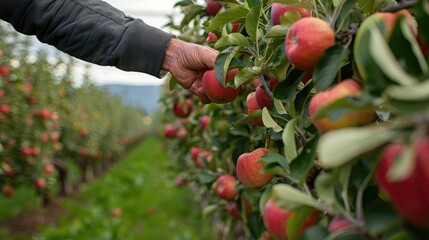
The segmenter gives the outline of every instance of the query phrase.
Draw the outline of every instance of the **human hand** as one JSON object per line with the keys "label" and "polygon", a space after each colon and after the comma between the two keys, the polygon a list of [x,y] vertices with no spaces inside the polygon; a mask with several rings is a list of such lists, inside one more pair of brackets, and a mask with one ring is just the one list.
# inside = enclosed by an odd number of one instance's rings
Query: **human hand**
{"label": "human hand", "polygon": [[214,65],[218,52],[211,48],[195,44],[185,42],[178,39],[172,38],[167,48],[162,66],[162,69],[170,72],[181,86],[187,89],[195,95],[198,96],[203,103],[209,103],[211,102],[204,92],[202,85],[202,77],[205,72],[214,68]]}

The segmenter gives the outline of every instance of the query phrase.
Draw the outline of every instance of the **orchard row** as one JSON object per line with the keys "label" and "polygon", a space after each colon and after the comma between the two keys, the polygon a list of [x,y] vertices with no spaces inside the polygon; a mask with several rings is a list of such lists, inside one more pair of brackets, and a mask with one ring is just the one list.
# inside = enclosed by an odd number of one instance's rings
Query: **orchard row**
{"label": "orchard row", "polygon": [[257,1],[251,0],[199,1],[183,0],[175,4],[184,14],[181,23],[170,22],[169,26],[181,32],[179,37],[198,44],[208,45],[219,51],[214,70],[208,71],[202,76],[202,87],[212,103],[204,106],[179,88],[172,78],[166,85],[167,90],[163,101],[166,113],[164,129],[171,155],[184,170],[176,180],[177,185],[191,187],[204,207],[203,213],[216,221],[220,235],[234,238],[261,239],[426,239],[429,233],[429,194],[425,187],[429,180],[429,128],[429,69],[428,60],[429,30],[425,25],[429,20],[429,1],[351,0],[291,0]]}

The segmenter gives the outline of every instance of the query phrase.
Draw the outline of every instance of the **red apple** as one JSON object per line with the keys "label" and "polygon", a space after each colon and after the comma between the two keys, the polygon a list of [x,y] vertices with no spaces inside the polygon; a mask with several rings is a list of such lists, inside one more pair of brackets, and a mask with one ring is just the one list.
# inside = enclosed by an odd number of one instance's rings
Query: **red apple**
{"label": "red apple", "polygon": [[83,157],[85,157],[89,156],[89,149],[87,148],[82,148],[80,151],[80,155]]}
{"label": "red apple", "polygon": [[335,43],[335,33],[328,23],[319,18],[311,17],[303,18],[293,23],[287,33],[285,44],[286,55],[290,62],[295,68],[306,71],[312,71],[322,56],[326,49],[334,45]]}
{"label": "red apple", "polygon": [[209,32],[208,35],[207,39],[206,37],[206,42],[209,43],[218,41],[218,37],[212,32]]}
{"label": "red apple", "polygon": [[[256,96],[256,92],[252,92],[247,96],[246,100],[247,114],[250,115],[254,112],[261,109],[257,103]],[[251,121],[252,124],[260,126],[264,126],[263,122],[261,117],[253,119]]]}
{"label": "red apple", "polygon": [[206,10],[208,15],[211,16],[215,16],[219,12],[223,5],[221,2],[214,1],[210,0],[206,0]]}
{"label": "red apple", "polygon": [[113,209],[112,209],[111,213],[112,217],[117,218],[121,217],[122,216],[122,212],[121,208],[115,208]]}
{"label": "red apple", "polygon": [[[205,72],[202,78],[202,86],[204,91],[207,96],[212,102],[221,104],[233,101],[237,96],[241,88],[234,89],[233,87],[223,87],[216,78],[214,70],[210,70]],[[234,79],[235,75],[240,71],[237,69],[231,69],[226,75],[225,82],[229,82]]]}
{"label": "red apple", "polygon": [[34,187],[35,185],[36,189],[41,190],[45,188],[46,186],[46,181],[45,179],[40,177],[41,178],[37,178],[34,182]]}
{"label": "red apple", "polygon": [[36,146],[37,147],[33,147],[32,150],[32,154],[31,152],[32,156],[37,157],[40,153],[41,152],[40,148]]}
{"label": "red apple", "polygon": [[198,168],[202,168],[201,169],[205,167],[204,162],[205,160],[208,164],[211,161],[212,157],[212,153],[208,151],[202,151],[199,155],[198,159],[196,160],[196,164]]}
{"label": "red apple", "polygon": [[79,135],[84,138],[85,137],[88,135],[88,130],[84,128],[82,128],[81,130],[80,128]]}
{"label": "red apple", "polygon": [[24,93],[29,94],[33,91],[33,86],[32,84],[27,82],[28,83],[24,83],[23,85],[23,89]]}
{"label": "red apple", "polygon": [[187,118],[191,113],[193,108],[193,104],[191,99],[187,98],[185,101],[185,105],[180,102],[175,103],[175,104],[173,107],[173,111],[176,116],[182,118]]}
{"label": "red apple", "polygon": [[30,147],[22,147],[20,151],[21,155],[25,157],[29,157],[32,156],[33,152],[33,149]]}
{"label": "red apple", "polygon": [[[292,211],[285,210],[279,207],[271,197],[267,202],[264,208],[263,213],[263,222],[266,228],[270,235],[277,239],[287,239],[286,225],[288,220],[296,212]],[[317,223],[317,218],[318,212],[314,211],[307,217],[299,228],[298,233],[299,234]]]}
{"label": "red apple", "polygon": [[428,152],[429,148],[429,137],[425,137],[418,140],[413,147],[415,155],[413,159],[406,159],[414,162],[414,165],[411,174],[404,179],[395,181],[389,179],[388,174],[395,160],[404,152],[405,148],[404,143],[400,142],[391,144],[386,147],[381,155],[380,161],[375,173],[375,178],[380,188],[386,192],[392,204],[403,217],[411,223],[421,228],[429,229],[429,192],[424,188],[429,182],[429,156]]}
{"label": "red apple", "polygon": [[238,194],[238,192],[235,188],[236,184],[236,179],[232,176],[228,174],[224,174],[219,177],[218,178],[215,183],[215,190],[218,197],[223,199],[229,201],[233,200]]}
{"label": "red apple", "polygon": [[174,125],[170,124],[166,124],[164,127],[164,136],[167,138],[175,138],[176,136],[176,129]]}
{"label": "red apple", "polygon": [[179,140],[181,141],[185,141],[188,134],[187,130],[184,128],[179,128],[177,131],[176,135]]}
{"label": "red apple", "polygon": [[0,113],[5,114],[3,115],[8,115],[10,113],[10,109],[9,105],[5,104],[0,104]]}
{"label": "red apple", "polygon": [[[256,99],[258,106],[262,109],[265,107],[270,110],[272,109],[272,100],[269,96],[265,90],[262,86],[263,85],[259,85],[256,89]],[[269,84],[269,88],[271,92],[273,92],[275,88],[280,82],[279,80],[270,74],[269,77],[270,79]]]}
{"label": "red apple", "polygon": [[186,185],[187,181],[186,182],[186,178],[183,178],[185,177],[179,175],[179,177],[178,175],[175,179],[175,184],[177,187],[181,187]]}
{"label": "red apple", "polygon": [[1,76],[5,77],[9,75],[10,72],[8,67],[6,66],[0,66],[0,76]]}
{"label": "red apple", "polygon": [[273,23],[273,25],[279,25],[280,23],[280,17],[284,15],[286,12],[291,11],[296,11],[302,18],[307,17],[311,17],[312,13],[313,12],[309,9],[291,6],[286,5],[279,3],[273,3],[271,9],[271,19]]}
{"label": "red apple", "polygon": [[261,171],[266,165],[265,163],[259,162],[262,156],[268,153],[270,150],[263,148],[259,148],[249,153],[244,153],[239,156],[237,160],[236,167],[236,173],[238,178],[243,185],[250,188],[259,188],[271,181],[274,176],[273,174],[265,173],[261,173]]}
{"label": "red apple", "polygon": [[46,164],[44,167],[44,171],[45,173],[50,175],[50,173],[51,175],[54,171],[55,170],[53,165],[51,164]]}
{"label": "red apple", "polygon": [[12,186],[8,185],[4,185],[2,188],[2,192],[4,196],[9,197],[13,196],[15,192],[15,190]]}
{"label": "red apple", "polygon": [[335,85],[331,88],[325,91],[320,92],[315,94],[310,101],[309,106],[309,115],[313,123],[318,130],[323,133],[333,129],[335,129],[363,125],[370,123],[375,119],[375,115],[373,110],[364,110],[349,112],[342,116],[337,119],[333,120],[328,117],[323,117],[319,119],[313,119],[313,117],[319,109],[326,105],[335,101],[342,98],[356,96],[360,95],[362,91],[362,87],[355,81],[351,79],[347,79]]}
{"label": "red apple", "polygon": [[0,98],[3,98],[5,95],[5,91],[2,89],[0,89]]}
{"label": "red apple", "polygon": [[[234,203],[231,203],[228,209],[229,214],[234,218],[238,220],[241,219],[241,215],[239,211],[238,210],[238,206],[236,202],[232,202]],[[244,210],[246,214],[246,216],[249,216],[251,214],[252,210],[252,208],[249,202],[246,198],[245,198],[240,199],[240,200],[242,204],[242,211]]]}
{"label": "red apple", "polygon": [[209,116],[205,115],[203,116],[202,116],[200,120],[201,130],[205,130],[210,122],[210,120],[211,120]]}
{"label": "red apple", "polygon": [[333,219],[329,222],[328,227],[328,231],[331,233],[333,233],[349,227],[353,224],[350,223],[350,221],[339,215],[337,215],[333,217]]}
{"label": "red apple", "polygon": [[54,142],[59,140],[60,136],[60,135],[57,131],[53,131],[52,133],[51,131],[50,137],[51,141],[52,141]]}
{"label": "red apple", "polygon": [[4,164],[6,165],[3,165],[3,169],[5,176],[10,177],[8,178],[13,178],[16,174],[12,167],[8,164]]}
{"label": "red apple", "polygon": [[234,23],[230,23],[232,24],[231,33],[238,32],[238,30],[241,24],[238,22],[232,22]]}
{"label": "red apple", "polygon": [[192,147],[191,147],[190,151],[190,155],[193,160],[196,161],[198,158],[201,151],[201,148],[194,146]]}

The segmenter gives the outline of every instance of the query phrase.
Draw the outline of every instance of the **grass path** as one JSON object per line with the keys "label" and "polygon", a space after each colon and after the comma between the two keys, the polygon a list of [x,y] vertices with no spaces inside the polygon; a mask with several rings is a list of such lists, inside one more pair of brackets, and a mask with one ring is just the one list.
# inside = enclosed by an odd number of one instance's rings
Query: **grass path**
{"label": "grass path", "polygon": [[[174,162],[170,162],[162,146],[162,140],[155,137],[148,137],[122,160],[111,169],[106,175],[86,186],[79,195],[63,203],[70,214],[59,222],[57,227],[52,226],[44,228],[37,240],[48,239],[59,239],[63,240],[72,239],[87,240],[122,239],[134,239],[138,240],[151,239],[215,239],[209,223],[203,220],[200,209],[194,200],[191,191],[185,188],[177,188],[174,184],[174,179],[177,174]],[[120,217],[112,217],[112,210],[116,208],[120,208],[123,212]]]}

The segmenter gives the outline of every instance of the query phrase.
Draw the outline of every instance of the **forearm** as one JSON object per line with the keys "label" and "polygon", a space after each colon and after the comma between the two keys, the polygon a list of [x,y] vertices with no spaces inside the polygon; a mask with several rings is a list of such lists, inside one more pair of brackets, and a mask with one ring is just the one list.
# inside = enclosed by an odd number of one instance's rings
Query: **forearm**
{"label": "forearm", "polygon": [[50,44],[67,53],[83,60],[101,65],[114,66],[127,71],[139,71],[158,76],[163,60],[165,50],[172,35],[147,25],[140,20],[125,16],[125,14],[102,1],[96,0],[0,0],[0,18],[11,23],[16,30],[25,34],[37,36],[40,41]]}

